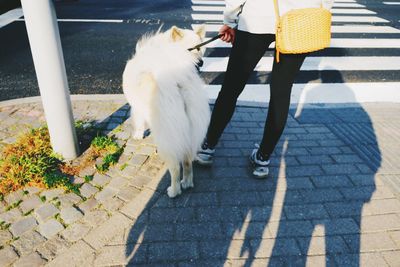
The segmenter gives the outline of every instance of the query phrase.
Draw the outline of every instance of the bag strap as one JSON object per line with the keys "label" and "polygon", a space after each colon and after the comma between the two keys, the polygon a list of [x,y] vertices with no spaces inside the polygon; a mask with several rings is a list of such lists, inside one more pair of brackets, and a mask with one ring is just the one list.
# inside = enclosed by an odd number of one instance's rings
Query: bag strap
{"label": "bag strap", "polygon": [[279,12],[279,8],[277,0],[274,0],[274,6],[276,18],[277,21],[280,17]]}
{"label": "bag strap", "polygon": [[[277,26],[279,23],[280,16],[279,13],[279,9],[277,0],[274,0],[274,5],[276,20]],[[276,56],[276,62],[279,63],[280,59],[280,52],[278,46],[276,44],[277,43],[275,39],[275,46],[276,54],[275,58]],[[277,38],[277,35],[276,36]]]}

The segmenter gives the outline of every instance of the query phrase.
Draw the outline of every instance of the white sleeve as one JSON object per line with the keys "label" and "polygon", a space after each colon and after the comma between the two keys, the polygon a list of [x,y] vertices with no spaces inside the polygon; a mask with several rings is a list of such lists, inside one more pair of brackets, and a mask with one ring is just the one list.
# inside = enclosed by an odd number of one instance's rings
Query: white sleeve
{"label": "white sleeve", "polygon": [[331,10],[332,7],[334,3],[334,0],[322,0],[322,3],[323,7],[329,10]]}
{"label": "white sleeve", "polygon": [[226,4],[224,12],[224,24],[232,28],[236,27],[238,22],[238,17],[241,12],[242,8],[246,1],[247,0],[226,0],[225,3]]}

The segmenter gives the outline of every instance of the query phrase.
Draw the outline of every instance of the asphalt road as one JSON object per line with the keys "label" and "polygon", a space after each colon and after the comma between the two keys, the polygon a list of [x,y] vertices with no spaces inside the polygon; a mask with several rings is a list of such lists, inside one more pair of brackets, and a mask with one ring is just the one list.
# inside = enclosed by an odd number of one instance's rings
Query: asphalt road
{"label": "asphalt road", "polygon": [[[59,19],[123,19],[124,23],[59,22],[59,28],[70,89],[72,94],[101,94],[122,93],[121,84],[121,77],[126,62],[132,54],[137,40],[146,32],[156,30],[164,23],[163,29],[174,25],[185,27],[190,27],[191,19],[190,0],[149,0],[129,1],[115,0],[111,1],[101,0],[82,0],[73,2],[56,2],[57,15]],[[0,29],[0,101],[5,100],[39,95],[39,93],[24,21],[16,21]]]}
{"label": "asphalt road", "polygon": [[[77,1],[55,2],[58,19],[88,19],[123,20],[123,23],[97,22],[59,22],[60,32],[71,94],[121,94],[121,77],[126,62],[133,53],[136,41],[146,32],[157,30],[163,24],[165,29],[173,25],[189,28],[192,23],[199,23],[218,24],[220,21],[195,21],[192,17],[192,2],[188,0],[81,0]],[[0,29],[0,101],[5,100],[39,95],[37,83],[24,22],[16,21]],[[400,82],[400,68],[378,70],[373,67],[362,71],[355,69],[334,71],[324,70],[314,70],[302,71],[298,77],[296,83],[322,82],[335,83],[379,82]],[[355,10],[365,9],[374,12],[375,15],[362,14],[356,15],[336,14],[338,18],[342,16],[351,16],[355,19],[365,16],[375,16],[387,22],[356,22],[351,21],[347,23],[335,22],[333,26],[382,26],[400,30],[399,14],[400,5],[386,5],[382,1],[368,0],[356,0],[355,4],[363,7],[349,7]],[[380,57],[388,59],[400,56],[400,47],[387,47],[382,42],[382,47],[376,48],[367,47],[347,48],[331,48],[313,54],[312,57],[325,57],[329,59],[336,57],[350,57],[358,58],[365,57],[367,66],[369,58]],[[378,32],[371,33],[359,31],[360,32],[334,33],[332,38],[377,39],[399,39],[400,33],[392,33]],[[222,83],[224,67],[216,71],[206,71],[201,74],[207,83],[217,85]],[[227,57],[229,53],[229,48],[207,49],[205,56],[211,59]],[[250,76],[249,84],[265,83],[268,79],[269,71],[256,71]],[[194,12],[215,15],[221,12],[201,12]],[[265,56],[271,56],[272,51],[268,51]],[[338,0],[334,3],[342,3],[347,4],[343,1]],[[350,8],[344,7],[338,7],[342,10]],[[208,36],[215,34],[209,31]]]}

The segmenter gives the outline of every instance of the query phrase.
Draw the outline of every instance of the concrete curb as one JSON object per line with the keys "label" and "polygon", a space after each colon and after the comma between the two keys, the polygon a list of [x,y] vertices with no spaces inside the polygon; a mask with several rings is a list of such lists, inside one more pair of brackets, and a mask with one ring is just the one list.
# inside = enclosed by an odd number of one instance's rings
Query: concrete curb
{"label": "concrete curb", "polygon": [[[395,106],[399,103],[381,102],[370,102],[368,103],[331,103],[309,104],[301,104],[302,108],[312,109],[331,108],[358,108],[368,106],[368,107],[375,106]],[[123,94],[91,94],[89,95],[71,95],[71,101],[108,101],[110,100],[127,102]],[[0,101],[0,107],[4,107],[14,105],[36,103],[41,101],[41,96],[36,96],[34,97],[29,97],[10,100]],[[239,100],[237,103],[237,106],[250,107],[268,107],[268,104],[264,102],[257,102],[243,101]],[[296,109],[301,105],[298,103],[293,103],[290,105],[290,109]],[[210,99],[210,104],[214,104],[216,99]]]}

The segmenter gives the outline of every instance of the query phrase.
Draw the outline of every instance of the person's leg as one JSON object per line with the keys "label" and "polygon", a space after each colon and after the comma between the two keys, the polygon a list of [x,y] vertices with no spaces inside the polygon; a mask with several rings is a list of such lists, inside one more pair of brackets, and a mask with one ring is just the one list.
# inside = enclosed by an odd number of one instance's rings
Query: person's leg
{"label": "person's leg", "polygon": [[305,58],[306,54],[281,54],[279,64],[274,60],[271,76],[270,89],[271,94],[263,137],[258,154],[263,160],[268,160],[280,138],[284,129],[287,119],[290,103],[291,90],[296,76]]}
{"label": "person's leg", "polygon": [[274,39],[274,35],[270,34],[253,34],[241,31],[236,31],[236,35],[234,44],[230,54],[229,60],[222,87],[216,100],[212,114],[206,138],[206,141],[209,147],[213,148],[217,143],[223,131],[233,115],[238,97],[243,90],[248,79],[251,73],[260,59],[264,54],[269,45]]}

